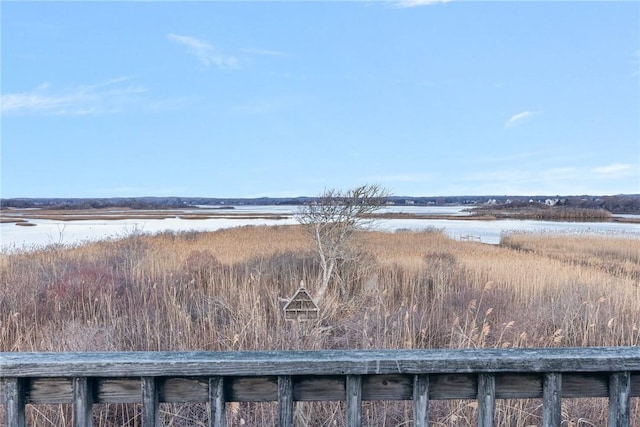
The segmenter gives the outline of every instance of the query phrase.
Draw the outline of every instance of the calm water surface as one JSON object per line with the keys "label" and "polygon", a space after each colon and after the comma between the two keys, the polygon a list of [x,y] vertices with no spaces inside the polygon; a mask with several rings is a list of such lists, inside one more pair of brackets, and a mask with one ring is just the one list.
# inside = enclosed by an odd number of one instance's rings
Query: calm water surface
{"label": "calm water surface", "polygon": [[[174,218],[141,220],[137,219],[119,220],[91,220],[69,221],[35,220],[31,221],[35,226],[26,227],[13,224],[0,224],[0,249],[5,252],[13,250],[28,250],[52,244],[72,245],[84,242],[125,237],[133,233],[156,233],[164,231],[213,231],[218,229],[250,225],[273,225],[296,224],[296,207],[288,206],[235,206],[234,209],[223,210],[215,209],[216,214],[224,213],[228,218],[189,220]],[[440,229],[454,239],[460,239],[466,236],[473,236],[485,243],[498,244],[502,234],[512,232],[538,232],[622,236],[640,239],[640,224],[627,224],[603,222],[562,222],[523,220],[507,220],[487,221],[440,219],[389,219],[377,221],[375,227],[385,231]],[[465,216],[464,207],[441,207],[406,206],[384,208],[388,212],[402,212],[418,214],[425,214]],[[276,213],[287,217],[283,219],[241,219],[232,217],[249,213]],[[197,212],[207,211],[206,207]],[[185,209],[185,213],[195,211]]]}

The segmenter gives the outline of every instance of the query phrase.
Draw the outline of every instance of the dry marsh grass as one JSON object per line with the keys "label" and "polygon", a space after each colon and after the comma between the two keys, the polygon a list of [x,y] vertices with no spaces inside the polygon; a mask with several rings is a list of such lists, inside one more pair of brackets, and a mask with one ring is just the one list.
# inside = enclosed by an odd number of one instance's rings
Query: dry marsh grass
{"label": "dry marsh grass", "polygon": [[284,219],[290,216],[271,213],[239,213],[229,209],[206,210],[200,211],[196,209],[166,209],[150,210],[123,207],[119,208],[89,209],[0,209],[0,223],[14,223],[25,226],[37,226],[29,220],[74,221],[80,221],[93,220],[106,221],[136,219],[160,219],[176,218],[192,220],[211,219],[269,219],[273,220]]}
{"label": "dry marsh grass", "polygon": [[[303,279],[311,291],[320,273],[311,242],[301,226],[246,227],[203,233],[164,233],[152,236],[134,233],[123,239],[71,247],[49,246],[35,251],[0,255],[0,351],[242,350],[257,349],[434,348],[640,345],[640,240],[538,235],[509,235],[498,245],[453,241],[437,230],[418,232],[365,232],[359,236],[354,258],[343,262],[341,271],[346,293],[330,292],[321,306],[321,321],[301,327],[283,321],[282,306]],[[569,425],[604,425],[606,421],[606,399],[576,399],[563,402],[563,422]],[[364,425],[407,425],[411,416],[410,402],[366,402],[363,406]],[[498,426],[523,426],[541,424],[540,401],[498,401]],[[478,410],[473,401],[432,402],[431,412],[436,425],[474,425]],[[345,425],[341,403],[307,403],[297,405],[296,418],[300,425]],[[273,425],[277,413],[273,404],[233,404],[229,408],[229,425]],[[135,405],[95,405],[95,426],[139,425],[139,408]],[[206,423],[206,405],[162,405],[166,425],[198,425]],[[28,407],[31,425],[66,425],[71,417],[69,405]],[[632,425],[640,425],[639,399],[632,399]]]}

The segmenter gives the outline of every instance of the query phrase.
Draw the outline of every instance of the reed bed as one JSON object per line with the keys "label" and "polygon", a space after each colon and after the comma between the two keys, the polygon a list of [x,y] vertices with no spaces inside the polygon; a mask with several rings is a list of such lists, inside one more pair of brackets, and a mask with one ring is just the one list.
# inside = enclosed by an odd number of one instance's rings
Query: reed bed
{"label": "reed bed", "polygon": [[[0,255],[0,351],[260,350],[281,349],[451,348],[640,345],[640,240],[520,234],[505,236],[500,246],[450,240],[441,231],[361,232],[350,256],[341,262],[339,280],[321,303],[321,319],[301,326],[284,321],[281,308],[303,280],[312,292],[320,273],[312,242],[301,226],[251,226],[206,233],[164,233],[149,236],[134,232],[122,239],[68,247],[52,245],[27,252]],[[411,402],[364,402],[363,424],[373,426],[411,425]],[[606,399],[577,399],[563,401],[563,423],[570,425],[606,425]],[[542,417],[540,400],[498,401],[496,418],[499,426],[539,425]],[[298,403],[295,416],[297,424],[314,426],[345,425],[343,403]],[[431,406],[433,425],[475,425],[477,409],[474,401],[436,401]],[[229,425],[275,425],[275,404],[233,403],[228,406]],[[137,426],[140,422],[138,405],[95,405],[95,426]],[[165,425],[206,425],[206,406],[162,404]],[[71,415],[69,405],[27,407],[30,426],[68,425]],[[640,425],[640,398],[632,399],[632,425]]]}

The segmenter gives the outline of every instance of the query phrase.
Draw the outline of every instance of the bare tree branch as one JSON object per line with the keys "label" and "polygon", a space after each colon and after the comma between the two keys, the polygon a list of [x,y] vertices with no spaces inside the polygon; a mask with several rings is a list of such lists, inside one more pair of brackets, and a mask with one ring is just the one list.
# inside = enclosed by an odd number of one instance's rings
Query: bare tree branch
{"label": "bare tree branch", "polygon": [[344,191],[334,189],[327,189],[313,202],[303,206],[298,213],[298,221],[307,227],[316,244],[322,275],[319,287],[315,297],[317,301],[321,300],[325,293],[339,261],[348,257],[354,234],[358,231],[371,226],[372,221],[371,215],[383,207],[390,194],[387,190],[377,185],[365,185]]}

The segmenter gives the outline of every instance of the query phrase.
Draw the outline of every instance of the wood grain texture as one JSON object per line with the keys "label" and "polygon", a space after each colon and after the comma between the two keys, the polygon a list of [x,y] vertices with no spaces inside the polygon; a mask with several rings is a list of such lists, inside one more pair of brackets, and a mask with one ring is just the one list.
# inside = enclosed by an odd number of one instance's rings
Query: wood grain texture
{"label": "wood grain texture", "polygon": [[362,392],[362,377],[359,375],[347,375],[346,379],[347,413],[347,427],[359,427],[362,425],[361,414]]}
{"label": "wood grain texture", "polygon": [[143,377],[141,381],[142,407],[142,427],[156,427],[160,425],[159,412],[159,394],[158,385],[155,377]]}
{"label": "wood grain texture", "polygon": [[5,421],[8,426],[25,427],[25,380],[18,378],[2,379],[4,398],[2,401],[5,409]]}
{"label": "wood grain texture", "polygon": [[495,376],[491,374],[482,373],[478,375],[477,397],[478,405],[478,427],[492,427],[495,425],[494,421],[495,417]]}
{"label": "wood grain texture", "polygon": [[74,427],[92,427],[92,413],[93,397],[92,382],[86,377],[75,377],[73,380],[73,411],[74,419],[73,423]]}
{"label": "wood grain texture", "polygon": [[629,426],[630,420],[630,381],[631,377],[629,372],[618,372],[610,374],[609,387],[609,418],[608,427],[625,427]]}
{"label": "wood grain texture", "polygon": [[[293,396],[295,401],[346,401],[345,376],[293,376]],[[224,377],[225,401],[249,402],[277,401],[277,377],[264,377]],[[209,398],[208,377],[171,377],[158,379],[160,402],[167,403],[207,402]],[[413,375],[363,376],[363,400],[411,400],[413,396]],[[24,379],[25,403],[39,404],[73,403],[72,380],[65,378],[41,378],[37,379]],[[472,374],[430,374],[429,396],[430,400],[476,399],[477,376]],[[141,382],[138,378],[93,378],[95,394],[93,403],[141,403]],[[511,374],[495,374],[496,399],[542,398],[542,388],[543,374]],[[566,374],[562,375],[562,396],[566,398],[587,397],[609,397],[608,385],[609,373]],[[631,375],[630,397],[640,397],[640,373]]]}
{"label": "wood grain texture", "polygon": [[210,412],[209,423],[210,427],[226,427],[226,403],[224,393],[224,377],[211,377],[209,380],[209,392]]}
{"label": "wood grain texture", "polygon": [[279,420],[279,426],[284,427],[292,427],[293,425],[293,383],[291,376],[278,376],[278,398]]}
{"label": "wood grain texture", "polygon": [[561,410],[562,388],[562,374],[558,373],[548,373],[544,375],[543,386],[543,427],[560,427],[562,418]]}
{"label": "wood grain texture", "polygon": [[414,427],[429,427],[429,375],[415,375],[413,385],[414,416]]}
{"label": "wood grain texture", "polygon": [[545,426],[558,426],[562,398],[587,397],[610,397],[609,424],[616,427],[629,426],[629,398],[640,395],[640,347],[610,347],[606,348],[571,348],[428,350],[191,352],[59,353],[0,353],[0,395],[9,425],[24,426],[24,405],[47,403],[73,403],[77,426],[90,426],[92,403],[125,403],[142,402],[142,426],[158,426],[160,403],[210,402],[212,426],[225,426],[225,402],[280,402],[281,425],[292,425],[293,401],[346,401],[348,426],[361,425],[361,404],[363,400],[413,400],[416,406],[414,411],[415,425],[428,425],[428,401],[445,399],[477,399],[481,425],[492,425],[496,399],[542,398],[544,403],[543,416]]}
{"label": "wood grain texture", "polygon": [[588,348],[579,348],[472,349],[440,350],[365,350],[297,351],[184,352],[43,353],[0,353],[0,370],[4,377],[128,377],[134,373],[138,376],[209,376],[316,375],[418,374],[438,373],[577,372],[597,372],[640,371],[640,347],[610,347]]}

